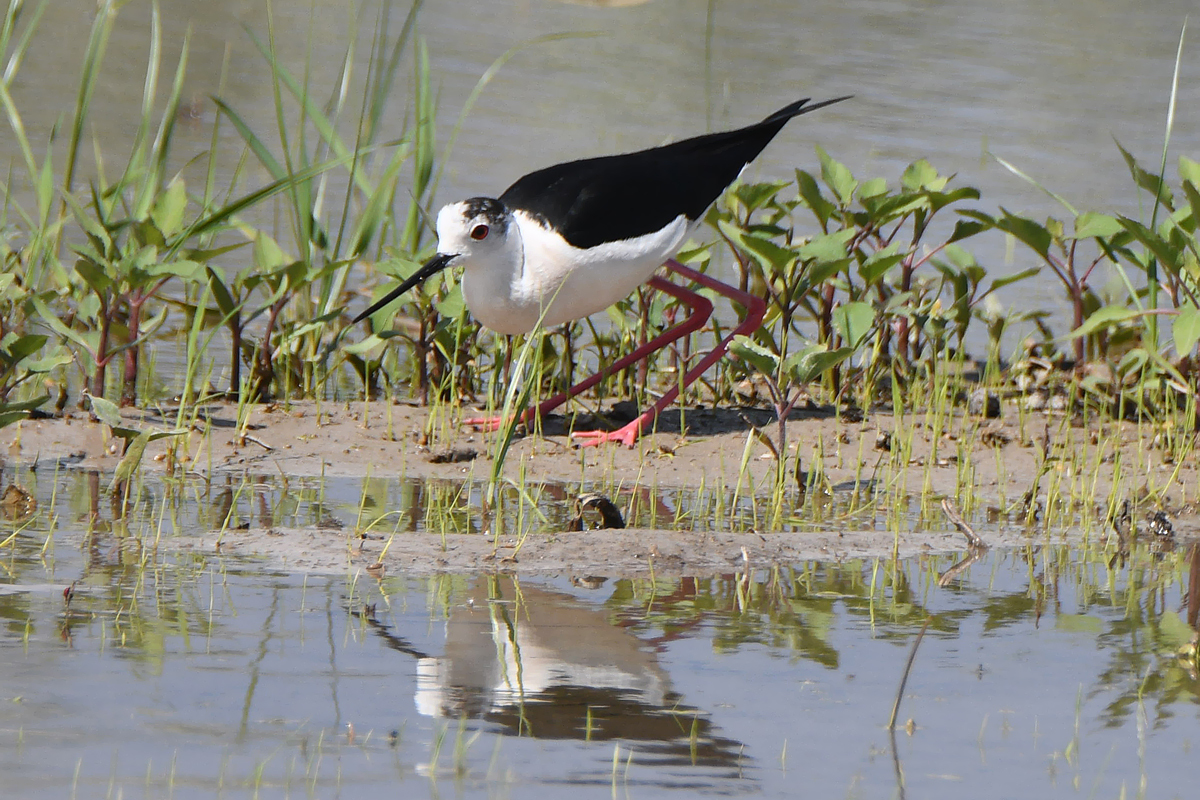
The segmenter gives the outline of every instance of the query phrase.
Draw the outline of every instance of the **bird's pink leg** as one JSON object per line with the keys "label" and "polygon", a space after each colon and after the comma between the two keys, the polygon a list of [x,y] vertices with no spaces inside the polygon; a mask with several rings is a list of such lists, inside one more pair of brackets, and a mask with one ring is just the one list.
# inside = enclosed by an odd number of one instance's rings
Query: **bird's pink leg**
{"label": "bird's pink leg", "polygon": [[[649,285],[678,299],[693,311],[688,317],[647,343],[602,369],[596,374],[572,386],[565,392],[555,395],[522,413],[521,421],[526,423],[553,410],[571,398],[589,389],[605,378],[623,369],[676,340],[703,327],[712,313],[712,304],[708,299],[686,288],[670,282],[657,275],[648,280]],[[499,417],[464,419],[464,424],[476,426],[488,431],[498,430],[503,420]]]}
{"label": "bird's pink leg", "polygon": [[[571,435],[580,440],[583,446],[597,445],[603,442],[619,442],[631,448],[639,436],[658,414],[678,397],[681,389],[687,387],[700,377],[709,367],[723,356],[732,340],[738,335],[751,333],[759,328],[766,311],[766,304],[763,299],[740,290],[672,260],[668,260],[665,265],[669,270],[732,299],[745,307],[747,316],[714,349],[705,356],[675,384],[648,410],[642,413],[638,418],[616,431],[575,432]],[[661,284],[667,281],[660,281],[655,287],[668,291]],[[681,296],[670,291],[676,297]]]}

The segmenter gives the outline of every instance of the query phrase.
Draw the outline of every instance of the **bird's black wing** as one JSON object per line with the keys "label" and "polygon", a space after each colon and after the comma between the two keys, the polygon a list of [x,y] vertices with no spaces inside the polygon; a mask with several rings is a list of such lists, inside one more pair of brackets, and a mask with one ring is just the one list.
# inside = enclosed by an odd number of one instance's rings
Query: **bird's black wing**
{"label": "bird's black wing", "polygon": [[522,210],[542,220],[561,233],[568,243],[580,248],[636,237],[662,229],[682,214],[690,220],[697,220],[748,163],[756,157],[791,118],[847,98],[839,98],[808,106],[808,99],[788,105],[759,122],[737,130],[704,135],[639,152],[567,162],[531,173],[514,182],[499,198],[509,210]]}

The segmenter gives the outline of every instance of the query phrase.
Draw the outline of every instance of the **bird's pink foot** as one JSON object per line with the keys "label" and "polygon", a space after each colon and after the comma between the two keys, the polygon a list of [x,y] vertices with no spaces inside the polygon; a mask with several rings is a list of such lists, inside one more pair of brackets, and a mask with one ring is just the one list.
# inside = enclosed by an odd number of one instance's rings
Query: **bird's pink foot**
{"label": "bird's pink foot", "polygon": [[[462,424],[473,427],[484,432],[493,432],[502,429],[509,422],[505,418],[498,416],[492,417],[477,417],[464,419]],[[520,416],[518,422],[527,425],[541,413],[541,408],[531,408],[525,410]]]}
{"label": "bird's pink foot", "polygon": [[582,447],[597,446],[604,443],[613,442],[619,443],[629,448],[634,446],[641,433],[643,421],[640,417],[632,422],[615,431],[578,431],[571,434],[572,439],[578,441]]}
{"label": "bird's pink foot", "polygon": [[464,419],[462,424],[486,432],[492,432],[500,429],[504,421],[503,417],[477,417]]}

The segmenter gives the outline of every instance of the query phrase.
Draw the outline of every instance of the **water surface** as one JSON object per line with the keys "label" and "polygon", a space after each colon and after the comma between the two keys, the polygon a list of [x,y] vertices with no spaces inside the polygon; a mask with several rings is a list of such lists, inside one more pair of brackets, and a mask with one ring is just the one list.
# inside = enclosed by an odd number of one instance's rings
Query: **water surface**
{"label": "water surface", "polygon": [[[143,492],[143,511],[124,523],[87,499],[85,475],[25,476],[42,503],[37,517],[5,526],[0,643],[0,768],[11,796],[295,797],[452,796],[561,797],[566,789],[590,797],[732,796],[991,797],[1186,797],[1194,789],[1193,749],[1200,736],[1200,686],[1194,664],[1176,654],[1195,636],[1200,560],[1195,547],[1110,560],[1111,553],[1039,545],[993,553],[943,589],[936,576],[952,559],[784,564],[746,574],[651,580],[569,575],[532,580],[482,575],[374,579],[357,569],[332,575],[280,573],[253,560],[177,547],[211,512],[194,485],[172,504],[152,485]],[[332,481],[280,513],[298,518],[341,514],[339,502],[363,490],[355,481]],[[884,730],[908,652],[926,619],[931,620],[905,691],[896,736]]]}

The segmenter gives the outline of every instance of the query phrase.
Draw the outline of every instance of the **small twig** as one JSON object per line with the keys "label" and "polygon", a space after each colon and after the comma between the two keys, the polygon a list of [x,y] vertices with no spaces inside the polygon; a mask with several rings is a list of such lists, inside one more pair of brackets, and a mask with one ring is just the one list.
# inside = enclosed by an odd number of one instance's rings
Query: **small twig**
{"label": "small twig", "polygon": [[963,519],[954,502],[951,498],[947,497],[942,500],[942,509],[946,515],[955,526],[966,538],[969,546],[974,549],[986,550],[988,546],[984,540],[976,534],[969,524]]}
{"label": "small twig", "polygon": [[932,616],[928,616],[914,642],[907,661],[897,693],[887,728],[890,731],[894,730],[899,709],[906,685],[915,657],[918,648],[932,620]]}
{"label": "small twig", "polygon": [[244,434],[240,437],[243,441],[248,441],[258,445],[269,451],[273,451],[275,448],[256,437],[249,434]]}
{"label": "small twig", "polygon": [[951,498],[944,498],[942,502],[943,511],[960,532],[966,537],[969,548],[967,556],[952,566],[939,576],[938,583],[939,587],[945,587],[970,566],[980,559],[988,550],[988,546],[984,540],[974,532],[970,525],[962,518]]}

